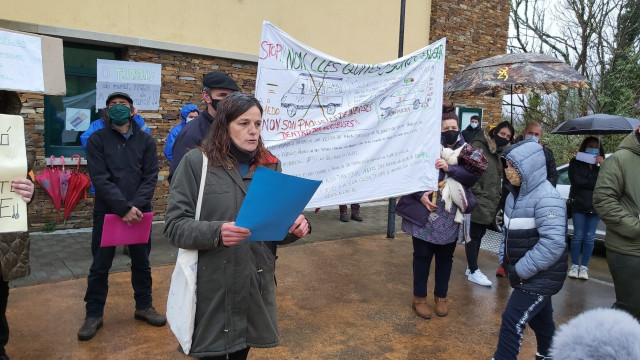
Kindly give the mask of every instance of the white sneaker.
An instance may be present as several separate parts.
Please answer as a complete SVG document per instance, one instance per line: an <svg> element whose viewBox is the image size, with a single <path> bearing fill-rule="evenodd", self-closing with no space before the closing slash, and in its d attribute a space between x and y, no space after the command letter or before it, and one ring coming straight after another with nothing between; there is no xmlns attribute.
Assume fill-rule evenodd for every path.
<svg viewBox="0 0 640 360"><path fill-rule="evenodd" d="M587 280L589 279L588 272L588 268L585 266L580 266L578 277L580 279Z"/></svg>
<svg viewBox="0 0 640 360"><path fill-rule="evenodd" d="M473 273L469 273L467 276L469 281L473 282L480 285L485 286L491 287L492 283L481 271L482 270L478 269Z"/></svg>
<svg viewBox="0 0 640 360"><path fill-rule="evenodd" d="M579 265L573 264L572 264L568 273L568 276L572 278L578 278L579 274Z"/></svg>
<svg viewBox="0 0 640 360"><path fill-rule="evenodd" d="M470 273L470 269L467 267L465 271L465 276L468 276Z"/></svg>

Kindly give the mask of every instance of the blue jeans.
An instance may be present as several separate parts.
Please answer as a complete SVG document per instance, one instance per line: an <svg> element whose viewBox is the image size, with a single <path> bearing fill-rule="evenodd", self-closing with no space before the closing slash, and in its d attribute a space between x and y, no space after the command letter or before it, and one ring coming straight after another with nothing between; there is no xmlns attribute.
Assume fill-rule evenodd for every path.
<svg viewBox="0 0 640 360"><path fill-rule="evenodd" d="M414 296L421 297L425 297L427 293L427 283L431 262L435 255L435 278L434 295L441 298L447 298L448 284L452 270L453 256L456 246L456 241L443 245L439 245L428 242L412 236L413 242L413 264L414 286Z"/></svg>
<svg viewBox="0 0 640 360"><path fill-rule="evenodd" d="M597 214L582 213L578 212L573 212L572 215L574 231L571 243L571 259L573 264L587 266L590 260L594 246L595 236L595 232L599 223L600 219ZM582 249L582 258L580 263L580 253Z"/></svg>
<svg viewBox="0 0 640 360"><path fill-rule="evenodd" d="M92 241L91 248L93 257L93 261L88 278L88 284L84 300L86 303L86 317L99 317L103 316L103 312L106 301L108 290L108 277L109 273L115 253L115 247L100 247L104 221L104 214L94 214L93 221ZM152 306L152 280L149 260L149 256L151 245L151 240L146 244L129 245L129 253L131 260L131 281L134 292L134 297L137 310L143 310Z"/></svg>
<svg viewBox="0 0 640 360"><path fill-rule="evenodd" d="M523 333L527 323L535 333L537 344L537 352L542 355L548 356L553 336L555 332L555 324L553 320L553 311L552 307L551 296L538 295L522 291L518 289L514 289L509 299L506 307L502 315L502 323L500 329L497 349L494 355L494 360L516 360L519 353L522 341Z"/></svg>

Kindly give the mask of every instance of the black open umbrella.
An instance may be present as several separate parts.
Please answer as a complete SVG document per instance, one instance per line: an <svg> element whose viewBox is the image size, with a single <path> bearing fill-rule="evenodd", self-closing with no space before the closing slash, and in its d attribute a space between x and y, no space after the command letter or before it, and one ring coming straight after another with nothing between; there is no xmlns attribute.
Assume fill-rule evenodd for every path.
<svg viewBox="0 0 640 360"><path fill-rule="evenodd" d="M594 114L569 120L559 125L551 132L552 134L575 135L592 135L621 134L628 133L636 129L640 126L640 120L621 116L604 114Z"/></svg>

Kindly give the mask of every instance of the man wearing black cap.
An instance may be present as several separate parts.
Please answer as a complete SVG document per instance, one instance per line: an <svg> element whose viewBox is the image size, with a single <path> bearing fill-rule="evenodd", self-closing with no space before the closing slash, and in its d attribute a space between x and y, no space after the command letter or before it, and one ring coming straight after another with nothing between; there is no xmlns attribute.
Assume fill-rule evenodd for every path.
<svg viewBox="0 0 640 360"><path fill-rule="evenodd" d="M115 247L101 247L105 214L115 214L121 217L123 222L130 225L142 221L143 213L152 211L151 203L157 182L158 170L158 159L154 139L142 130L133 119L131 111L133 101L127 93L111 93L107 99L103 117L106 126L97 131L88 139L86 153L91 180L96 190L94 203L92 241L91 246L93 258L84 299L86 303L86 318L77 335L79 340L92 339L103 323L102 317L108 291L108 276L115 253ZM136 307L134 317L155 326L163 326L167 320L152 307L152 281L149 261L150 241L144 244L129 245L129 253L131 260L131 279Z"/></svg>
<svg viewBox="0 0 640 360"><path fill-rule="evenodd" d="M173 147L173 157L171 161L169 177L169 181L183 156L190 150L199 146L204 136L206 135L216 113L217 105L219 101L227 97L230 93L239 91L238 85L230 76L223 72L210 72L205 75L203 79L202 97L207 105L206 111L202 111L198 117L186 124L175 140Z"/></svg>

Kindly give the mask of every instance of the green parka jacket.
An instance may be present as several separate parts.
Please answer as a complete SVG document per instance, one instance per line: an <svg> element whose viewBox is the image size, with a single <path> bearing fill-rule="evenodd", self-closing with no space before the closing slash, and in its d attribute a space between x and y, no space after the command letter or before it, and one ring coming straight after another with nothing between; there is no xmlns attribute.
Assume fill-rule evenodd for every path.
<svg viewBox="0 0 640 360"><path fill-rule="evenodd" d="M503 174L503 167L500 158L501 150L499 153L495 142L491 137L486 129L482 133L475 137L471 144L475 148L482 150L487 160L487 168L480 178L471 189L476 199L477 203L476 207L471 213L471 221L478 224L486 225L490 224L494 221L498 208L502 192L501 185Z"/></svg>
<svg viewBox="0 0 640 360"><path fill-rule="evenodd" d="M640 136L636 130L623 139L616 152L604 161L600 169L593 196L593 202L595 210L606 225L605 245L607 249L626 255L640 256Z"/></svg>
<svg viewBox="0 0 640 360"><path fill-rule="evenodd" d="M217 356L235 352L248 347L276 347L279 343L276 313L275 274L275 244L271 242L242 242L235 246L225 247L220 240L221 225L235 220L255 171L254 167L242 179L235 167L209 165L204 190L200 221L194 220L202 167L202 152L195 148L185 155L173 175L166 215L164 234L175 247L199 250L197 278L197 304L192 347L189 355L197 357ZM273 162L264 166L281 172L281 163L273 156ZM289 234L285 241L295 236Z"/></svg>

